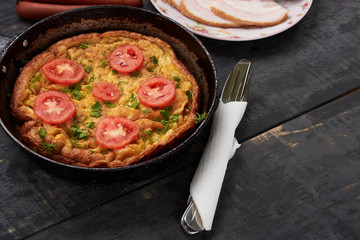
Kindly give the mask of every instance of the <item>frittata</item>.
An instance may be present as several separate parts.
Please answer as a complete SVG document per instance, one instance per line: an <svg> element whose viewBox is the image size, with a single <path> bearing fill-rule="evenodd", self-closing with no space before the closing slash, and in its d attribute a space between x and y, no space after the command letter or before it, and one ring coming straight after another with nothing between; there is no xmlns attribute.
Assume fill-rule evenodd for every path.
<svg viewBox="0 0 360 240"><path fill-rule="evenodd" d="M59 41L34 58L24 66L15 84L12 100L12 113L19 122L19 132L23 142L33 150L56 161L77 166L95 168L108 168L121 167L147 160L171 148L181 139L189 134L194 127L200 100L200 91L195 79L178 59L169 44L157 38L126 31L112 31L103 33L92 33L79 35Z"/></svg>

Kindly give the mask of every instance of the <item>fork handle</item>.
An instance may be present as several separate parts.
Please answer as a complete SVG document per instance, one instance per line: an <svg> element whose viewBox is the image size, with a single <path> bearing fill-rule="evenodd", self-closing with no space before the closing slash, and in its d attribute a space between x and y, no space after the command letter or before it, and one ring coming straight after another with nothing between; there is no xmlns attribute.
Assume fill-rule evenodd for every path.
<svg viewBox="0 0 360 240"><path fill-rule="evenodd" d="M190 186L190 194L200 215L205 230L211 230L213 220L227 165L229 159L232 158L236 150L240 145L234 137L235 131L242 118L248 102L229 102L225 104L221 101L215 113L208 142Z"/></svg>

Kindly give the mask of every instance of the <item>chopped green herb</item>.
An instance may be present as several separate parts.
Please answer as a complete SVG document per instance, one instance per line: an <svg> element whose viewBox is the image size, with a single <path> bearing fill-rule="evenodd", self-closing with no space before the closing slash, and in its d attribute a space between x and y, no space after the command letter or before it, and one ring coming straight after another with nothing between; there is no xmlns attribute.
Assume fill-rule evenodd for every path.
<svg viewBox="0 0 360 240"><path fill-rule="evenodd" d="M46 129L42 128L40 128L36 131L38 131L38 134L43 140L46 136Z"/></svg>
<svg viewBox="0 0 360 240"><path fill-rule="evenodd" d="M84 139L85 141L88 137L88 132L84 132L80 133L81 134L77 137L80 139Z"/></svg>
<svg viewBox="0 0 360 240"><path fill-rule="evenodd" d="M180 84L178 82L175 86L175 88L178 88Z"/></svg>
<svg viewBox="0 0 360 240"><path fill-rule="evenodd" d="M196 113L195 122L197 124L201 122L206 118L207 114L205 111L203 114Z"/></svg>
<svg viewBox="0 0 360 240"><path fill-rule="evenodd" d="M160 110L160 114L164 117L165 120L169 120L169 118L171 114L172 106L168 106L170 107L165 107L164 109Z"/></svg>
<svg viewBox="0 0 360 240"><path fill-rule="evenodd" d="M88 131L85 129L83 129L79 128L78 124L73 124L70 130L72 131L73 135L73 137L77 140L87 140L88 138Z"/></svg>
<svg viewBox="0 0 360 240"><path fill-rule="evenodd" d="M87 89L92 90L93 89L92 86L86 86Z"/></svg>
<svg viewBox="0 0 360 240"><path fill-rule="evenodd" d="M91 105L92 110L90 114L90 116L95 117L97 118L101 116L102 107L98 101L92 106Z"/></svg>
<svg viewBox="0 0 360 240"><path fill-rule="evenodd" d="M91 108L96 111L101 111L102 109L101 104L97 101Z"/></svg>
<svg viewBox="0 0 360 240"><path fill-rule="evenodd" d="M179 119L179 115L177 114L173 114L172 116L171 114L170 121L173 122L177 122Z"/></svg>
<svg viewBox="0 0 360 240"><path fill-rule="evenodd" d="M102 114L101 113L96 111L92 111L90 114L90 116L97 118L99 118Z"/></svg>
<svg viewBox="0 0 360 240"><path fill-rule="evenodd" d="M103 150L99 153L103 154L107 154L107 151L105 150Z"/></svg>
<svg viewBox="0 0 360 240"><path fill-rule="evenodd" d="M71 145L75 148L79 148L81 146L78 144L78 140L70 140Z"/></svg>
<svg viewBox="0 0 360 240"><path fill-rule="evenodd" d="M173 78L172 76L173 80L177 81L178 82L181 80L179 76L173 76Z"/></svg>
<svg viewBox="0 0 360 240"><path fill-rule="evenodd" d="M104 103L107 107L111 108L116 106L117 105L109 101L104 101Z"/></svg>
<svg viewBox="0 0 360 240"><path fill-rule="evenodd" d="M63 89L61 89L61 92L66 93L70 93L71 91L71 89L67 88Z"/></svg>
<svg viewBox="0 0 360 240"><path fill-rule="evenodd" d="M85 116L82 120L82 122L86 121L89 117L90 116Z"/></svg>
<svg viewBox="0 0 360 240"><path fill-rule="evenodd" d="M157 139L154 141L158 141L161 137L162 136L171 128L170 125L166 125L160 130L155 130L159 135Z"/></svg>
<svg viewBox="0 0 360 240"><path fill-rule="evenodd" d="M94 124L96 124L92 121L91 123L90 121L88 128L93 129L94 129Z"/></svg>
<svg viewBox="0 0 360 240"><path fill-rule="evenodd" d="M44 142L41 143L41 148L40 148L41 150L50 154L52 154L52 151L59 145L57 144L52 144Z"/></svg>
<svg viewBox="0 0 360 240"><path fill-rule="evenodd" d="M90 82L94 82L95 77L94 73L89 79L90 80L86 82L85 80L84 83L86 85L88 85Z"/></svg>
<svg viewBox="0 0 360 240"><path fill-rule="evenodd" d="M88 59L88 62L93 62L93 61Z"/></svg>
<svg viewBox="0 0 360 240"><path fill-rule="evenodd" d="M80 46L81 48L85 49L89 46L87 44L83 43L81 43Z"/></svg>
<svg viewBox="0 0 360 240"><path fill-rule="evenodd" d="M112 73L116 75L117 74L119 73L115 70L112 70Z"/></svg>
<svg viewBox="0 0 360 240"><path fill-rule="evenodd" d="M136 95L133 94L135 93L131 93L129 100L129 101L131 103L126 105L131 108L138 109L140 104L141 103L137 100Z"/></svg>
<svg viewBox="0 0 360 240"><path fill-rule="evenodd" d="M72 94L76 100L82 100L80 99L84 98L84 96L82 92L78 90L74 89L72 92Z"/></svg>
<svg viewBox="0 0 360 240"><path fill-rule="evenodd" d="M37 82L41 81L40 80L40 75L38 74L34 76L31 81L32 83Z"/></svg>
<svg viewBox="0 0 360 240"><path fill-rule="evenodd" d="M152 110L148 109L144 109L146 110L141 110L141 112L145 115L150 114L148 113Z"/></svg>
<svg viewBox="0 0 360 240"><path fill-rule="evenodd" d="M159 135L156 141L158 141L162 135L164 135L166 132L167 131L172 128L171 124L178 121L179 119L179 115L175 114L171 114L172 106L170 106L160 110L160 114L165 118L159 122L161 122L164 126L161 130L155 130ZM158 119L157 119L154 121L160 121Z"/></svg>
<svg viewBox="0 0 360 240"><path fill-rule="evenodd" d="M119 81L118 83L118 87L121 83L128 84L128 82L124 81Z"/></svg>
<svg viewBox="0 0 360 240"><path fill-rule="evenodd" d="M155 64L158 64L158 59L154 56L153 56L149 58L151 59L149 60L153 60L151 61Z"/></svg>
<svg viewBox="0 0 360 240"><path fill-rule="evenodd" d="M90 73L92 70L93 69L92 66L90 66L88 65L84 67L84 70L86 73Z"/></svg>
<svg viewBox="0 0 360 240"><path fill-rule="evenodd" d="M188 90L186 91L185 92L186 96L191 100L192 96L192 93Z"/></svg>
<svg viewBox="0 0 360 240"><path fill-rule="evenodd" d="M101 67L104 68L105 68L106 64L106 62L105 61L101 63Z"/></svg>
<svg viewBox="0 0 360 240"><path fill-rule="evenodd" d="M80 92L81 88L81 85L79 84L72 84L74 85L70 85L69 88L63 89L60 91L66 93L70 93L72 98L77 99L75 100L80 100L84 98L85 97L81 91Z"/></svg>
<svg viewBox="0 0 360 240"><path fill-rule="evenodd" d="M132 72L131 71L130 76L135 77L141 77L142 75L143 74L139 71L134 71L136 72Z"/></svg>
<svg viewBox="0 0 360 240"><path fill-rule="evenodd" d="M29 86L31 89L35 89L39 87L33 83L30 83Z"/></svg>

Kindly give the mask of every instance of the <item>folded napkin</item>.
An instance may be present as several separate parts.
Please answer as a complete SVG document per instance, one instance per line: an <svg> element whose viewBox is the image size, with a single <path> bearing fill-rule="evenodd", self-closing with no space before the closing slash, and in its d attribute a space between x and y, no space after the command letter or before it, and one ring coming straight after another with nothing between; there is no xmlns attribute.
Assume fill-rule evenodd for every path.
<svg viewBox="0 0 360 240"><path fill-rule="evenodd" d="M232 102L224 103L220 101L218 108L215 113L208 142L190 186L190 196L193 200L201 218L203 226L207 231L211 230L214 216L225 173L229 159L231 159L240 145L234 137L235 131L242 118L248 102Z"/></svg>

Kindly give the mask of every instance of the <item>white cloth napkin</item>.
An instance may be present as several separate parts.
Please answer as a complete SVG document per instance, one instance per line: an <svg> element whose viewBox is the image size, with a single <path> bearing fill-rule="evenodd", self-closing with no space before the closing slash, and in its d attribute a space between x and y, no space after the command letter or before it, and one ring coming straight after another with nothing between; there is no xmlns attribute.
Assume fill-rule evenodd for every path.
<svg viewBox="0 0 360 240"><path fill-rule="evenodd" d="M234 137L235 131L242 118L248 102L229 102L225 104L221 101L215 113L208 142L190 186L190 197L192 198L199 213L204 227L207 231L211 230L214 216L225 173L229 159L231 159L240 145Z"/></svg>

